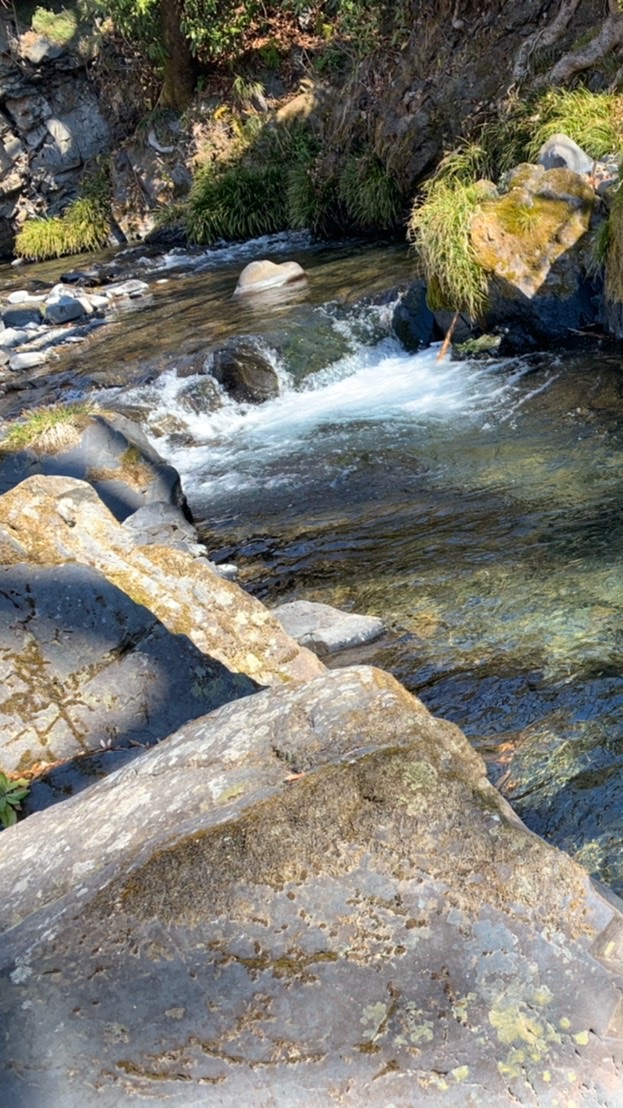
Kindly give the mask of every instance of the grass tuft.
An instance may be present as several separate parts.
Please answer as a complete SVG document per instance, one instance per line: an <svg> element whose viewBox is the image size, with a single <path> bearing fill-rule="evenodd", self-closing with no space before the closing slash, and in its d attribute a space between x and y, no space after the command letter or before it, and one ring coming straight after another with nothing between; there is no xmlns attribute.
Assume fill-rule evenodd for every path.
<svg viewBox="0 0 623 1108"><path fill-rule="evenodd" d="M348 215L352 220L356 227L363 229L372 228L379 230L388 230L396 225L400 217L402 206L402 196L396 181L388 172L382 161L374 154L367 152L358 156L352 155L347 159L339 180L339 193Z"/></svg>
<svg viewBox="0 0 623 1108"><path fill-rule="evenodd" d="M543 143L556 132L564 133L574 140L589 156L598 159L623 148L623 95L612 93L595 93L583 87L572 89L551 89L538 100L533 121L536 125L531 138L527 145L527 152L531 160L535 160Z"/></svg>
<svg viewBox="0 0 623 1108"><path fill-rule="evenodd" d="M35 217L26 221L16 236L15 254L25 259L38 261L101 249L107 244L111 231L108 176L105 166L83 180L83 195L72 202L61 216L51 217Z"/></svg>
<svg viewBox="0 0 623 1108"><path fill-rule="evenodd" d="M10 425L0 443L0 454L4 455L29 449L33 449L40 453L54 454L74 446L79 440L85 427L93 413L93 408L85 403L73 405L57 405L32 409Z"/></svg>
<svg viewBox="0 0 623 1108"><path fill-rule="evenodd" d="M221 239L231 240L252 238L288 229L283 168L279 165L251 166L231 164L218 170L211 165L202 168L195 177L188 204L186 219L187 232L191 241L202 244L211 244Z"/></svg>
<svg viewBox="0 0 623 1108"><path fill-rule="evenodd" d="M487 289L486 274L476 259L470 236L471 221L482 200L482 192L473 184L442 176L431 179L424 191L421 201L414 206L408 224L408 236L416 251L428 286L428 301L432 310L444 308L461 311L477 318L485 304Z"/></svg>

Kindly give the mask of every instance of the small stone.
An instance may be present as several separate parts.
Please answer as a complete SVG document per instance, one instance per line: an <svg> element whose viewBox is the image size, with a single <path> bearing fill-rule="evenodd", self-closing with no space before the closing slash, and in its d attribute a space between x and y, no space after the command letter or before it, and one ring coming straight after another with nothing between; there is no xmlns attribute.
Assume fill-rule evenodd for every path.
<svg viewBox="0 0 623 1108"><path fill-rule="evenodd" d="M45 362L46 356L45 352L36 351L17 354L11 357L9 363L9 368L14 371L29 369L33 368Z"/></svg>
<svg viewBox="0 0 623 1108"><path fill-rule="evenodd" d="M278 264L266 260L252 262L244 268L239 277L234 295L260 291L281 286L306 279L306 273L299 264L293 261L289 261Z"/></svg>

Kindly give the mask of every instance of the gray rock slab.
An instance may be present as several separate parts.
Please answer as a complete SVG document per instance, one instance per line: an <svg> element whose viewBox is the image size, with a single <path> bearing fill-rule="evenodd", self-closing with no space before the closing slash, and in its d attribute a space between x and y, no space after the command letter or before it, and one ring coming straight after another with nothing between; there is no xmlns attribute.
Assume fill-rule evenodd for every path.
<svg viewBox="0 0 623 1108"><path fill-rule="evenodd" d="M29 324L40 324L43 319L43 314L41 309L37 304L26 306L19 306L5 309L2 313L2 318L6 327L20 329L25 327Z"/></svg>
<svg viewBox="0 0 623 1108"><path fill-rule="evenodd" d="M326 1108L334 1103L369 1108L445 1107L621 1108L623 1040L621 1009L623 926L620 901L601 895L577 864L526 830L485 777L483 762L455 726L435 719L388 675L363 667L332 672L297 688L267 690L196 721L85 792L2 833L0 877L9 893L0 905L0 1004L3 1095L11 1105L116 1108L142 1101L184 1107L206 1104L270 1108Z"/></svg>
<svg viewBox="0 0 623 1108"><path fill-rule="evenodd" d="M322 656L374 641L382 635L384 628L383 621L375 617L365 616L343 612L329 605L302 600L286 603L273 609L273 613L287 632L298 642Z"/></svg>
<svg viewBox="0 0 623 1108"><path fill-rule="evenodd" d="M9 368L14 371L25 370L37 367L45 362L47 356L45 351L26 351L14 354L9 358Z"/></svg>
<svg viewBox="0 0 623 1108"><path fill-rule="evenodd" d="M66 294L48 301L45 308L45 321L52 324L60 324L73 321L82 317L85 315L85 307L79 298Z"/></svg>
<svg viewBox="0 0 623 1108"><path fill-rule="evenodd" d="M70 564L47 568L19 563L0 569L0 766L3 771L23 770L38 762L54 762L103 747L125 747L131 744L150 745L166 736L175 727L233 698L254 692L257 686L244 675L231 673L225 666L203 654L184 635L173 636L153 615L94 569Z"/></svg>

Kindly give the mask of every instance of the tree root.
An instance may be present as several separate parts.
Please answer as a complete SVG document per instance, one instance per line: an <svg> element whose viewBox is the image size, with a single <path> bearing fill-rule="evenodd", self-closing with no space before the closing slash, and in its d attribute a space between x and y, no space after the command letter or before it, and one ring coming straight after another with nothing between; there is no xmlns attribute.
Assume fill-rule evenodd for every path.
<svg viewBox="0 0 623 1108"><path fill-rule="evenodd" d="M579 49L563 55L549 71L534 82L535 87L565 84L577 74L591 67L623 44L623 8L619 6L619 0L608 0L608 13L598 32L589 42ZM525 80L529 73L530 59L534 53L552 46L562 35L568 27L579 5L580 0L562 0L557 14L553 20L545 29L530 36L522 46L517 56L513 70L513 79L517 83Z"/></svg>

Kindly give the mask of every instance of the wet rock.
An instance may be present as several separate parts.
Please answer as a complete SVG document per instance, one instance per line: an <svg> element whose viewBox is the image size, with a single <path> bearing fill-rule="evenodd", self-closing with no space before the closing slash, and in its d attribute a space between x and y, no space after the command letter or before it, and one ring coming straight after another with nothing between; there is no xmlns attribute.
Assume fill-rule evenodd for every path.
<svg viewBox="0 0 623 1108"><path fill-rule="evenodd" d="M0 1001L3 1095L18 1106L36 1103L45 1058L46 1103L111 1108L146 1097L181 1108L213 1098L224 1105L265 1103L302 1108L340 1101L377 1108L390 1104L498 1108L507 1102L542 1108L560 1098L578 1105L617 1105L622 1079L621 985L623 920L620 901L602 896L572 861L525 830L486 778L482 761L456 727L435 719L389 676L365 667L327 674L302 687L266 691L197 720L89 790L2 833L0 876L12 894L2 900Z"/></svg>
<svg viewBox="0 0 623 1108"><path fill-rule="evenodd" d="M400 298L393 312L392 323L394 332L407 351L415 352L427 346L440 336L435 324L435 318L426 301L426 283L421 279L412 283Z"/></svg>
<svg viewBox="0 0 623 1108"><path fill-rule="evenodd" d="M69 564L50 567L19 563L0 570L0 656L2 669L0 763L3 771L23 771L36 763L62 760L102 747L148 746L168 735L172 729L234 698L255 692L257 686L247 676L230 672L223 664L201 653L187 636L171 634L148 610L90 567Z"/></svg>
<svg viewBox="0 0 623 1108"><path fill-rule="evenodd" d="M7 348L12 348L28 341L32 336L32 332L23 328L9 327L4 327L0 332L0 346Z"/></svg>
<svg viewBox="0 0 623 1108"><path fill-rule="evenodd" d="M45 322L52 324L61 324L82 318L86 314L84 303L77 297L61 291L47 300L45 310Z"/></svg>
<svg viewBox="0 0 623 1108"><path fill-rule="evenodd" d="M234 295L256 292L277 287L306 279L306 274L298 263L290 261L277 264L267 260L250 262L240 274Z"/></svg>
<svg viewBox="0 0 623 1108"><path fill-rule="evenodd" d="M237 402L262 403L279 395L280 388L278 374L271 358L271 352L255 336L239 336L229 341L225 346L211 354L206 363L206 369L223 387L228 394Z"/></svg>
<svg viewBox="0 0 623 1108"><path fill-rule="evenodd" d="M329 605L301 600L287 603L273 609L273 613L287 632L301 645L306 646L320 656L336 653L354 646L366 644L380 637L384 630L383 621L377 618L343 612Z"/></svg>
<svg viewBox="0 0 623 1108"><path fill-rule="evenodd" d="M46 358L45 352L41 351L28 351L12 355L9 360L9 368L14 371L26 370L37 367L45 362Z"/></svg>
<svg viewBox="0 0 623 1108"><path fill-rule="evenodd" d="M210 376L194 379L177 394L177 402L185 410L195 414L210 413L216 411L223 406L224 400L223 393L215 379Z"/></svg>
<svg viewBox="0 0 623 1108"><path fill-rule="evenodd" d="M205 560L162 546L135 547L131 537L101 502L93 488L84 482L70 478L35 475L0 497L0 520L8 538L20 551L19 560L50 566L72 560L99 570L106 578L138 602L145 604L173 635L187 635L201 651L223 663L231 671L245 673L263 686L293 680L306 680L325 670L321 662L310 652L298 646L283 630L271 613L237 586L221 578Z"/></svg>

